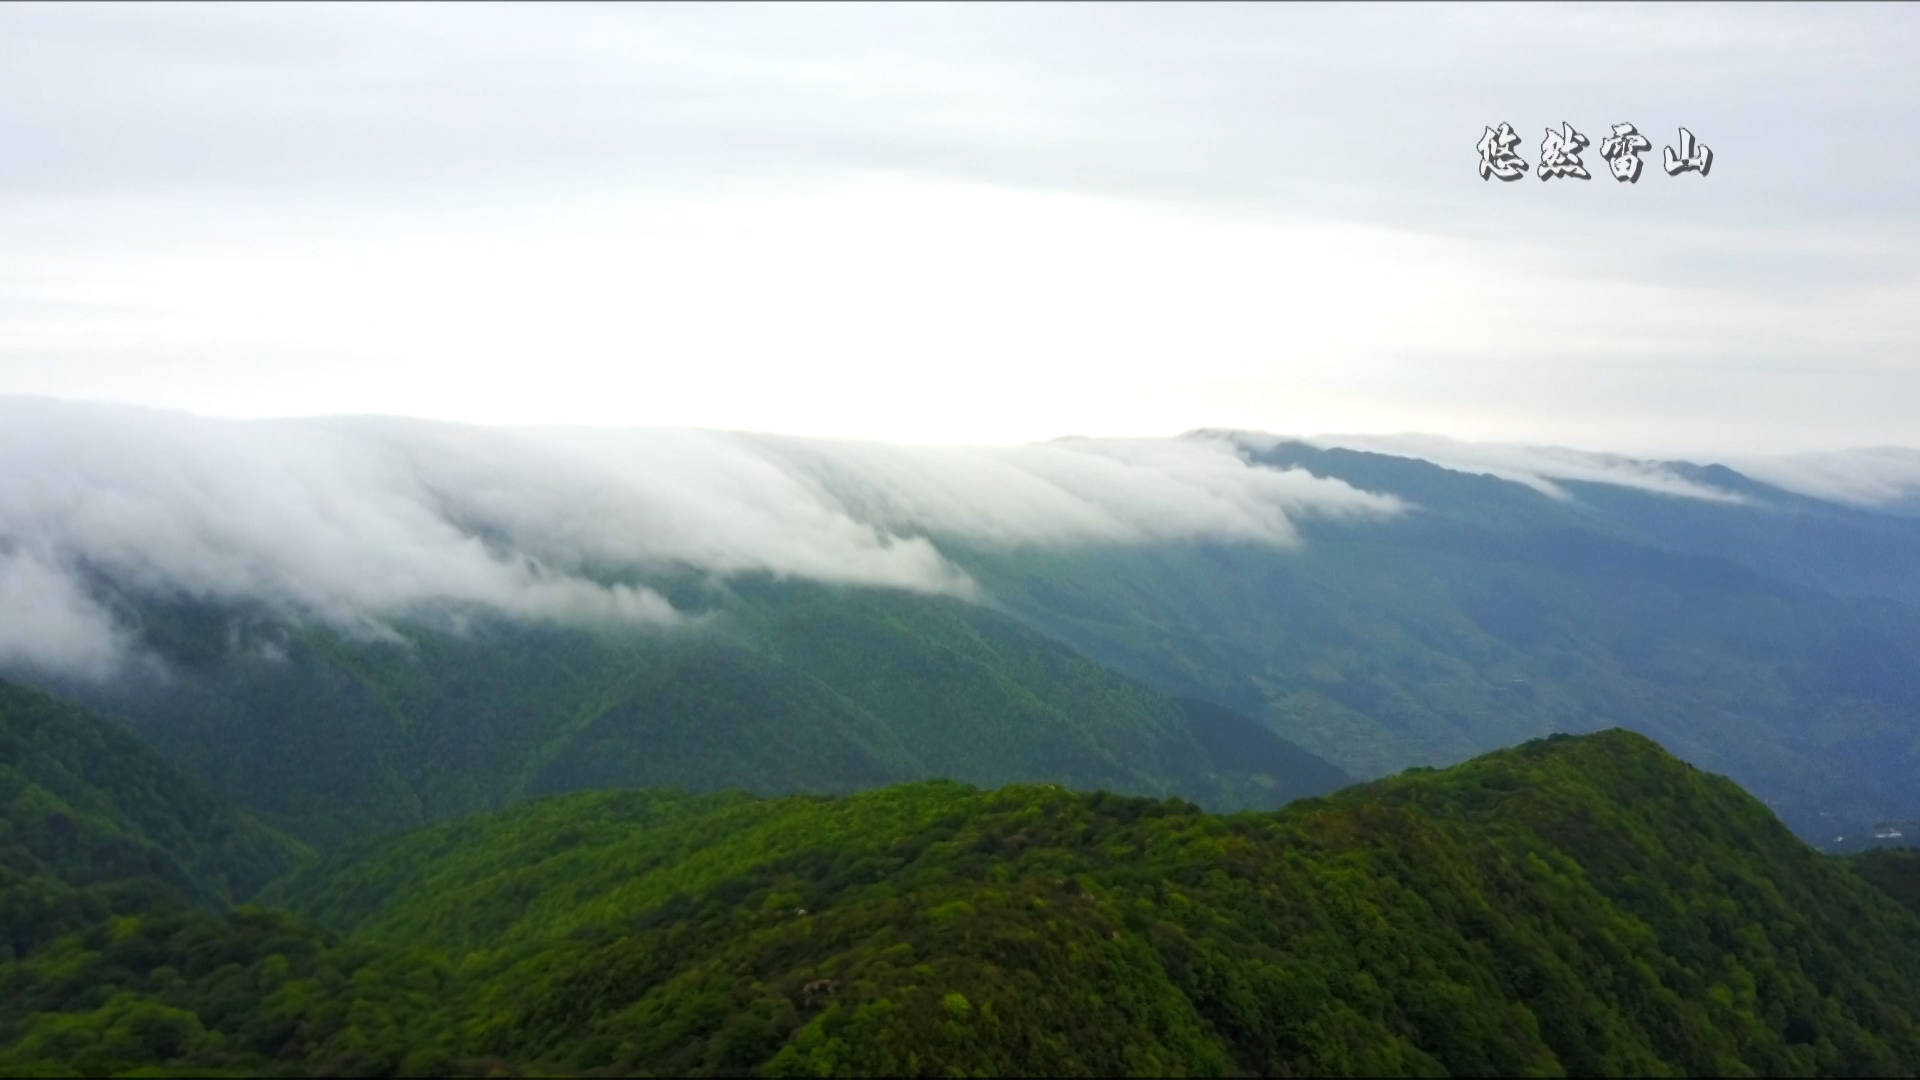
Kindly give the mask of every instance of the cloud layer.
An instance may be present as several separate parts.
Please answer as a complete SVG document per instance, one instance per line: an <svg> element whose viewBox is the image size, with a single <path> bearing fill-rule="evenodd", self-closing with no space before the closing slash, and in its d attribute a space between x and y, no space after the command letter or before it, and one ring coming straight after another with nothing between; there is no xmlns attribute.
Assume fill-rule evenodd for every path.
<svg viewBox="0 0 1920 1080"><path fill-rule="evenodd" d="M1400 503L1305 473L1248 467L1227 444L1204 440L1073 440L1004 449L904 447L690 430L502 429L384 418L237 421L36 399L0 398L0 659L101 676L126 657L131 639L84 584L89 570L125 587L266 606L377 633L387 620L433 604L475 605L524 618L671 625L681 614L641 582L647 571L682 566L722 576L756 571L829 582L972 595L972 582L939 551L943 540L990 545L1073 545L1213 538L1286 546L1299 542L1293 520L1316 515L1391 517Z"/></svg>
<svg viewBox="0 0 1920 1080"><path fill-rule="evenodd" d="M1469 442L1438 435L1411 433L1394 435L1321 435L1298 440L1320 448L1342 448L1418 459L1455 471L1489 475L1527 486L1553 499L1573 498L1559 481L1603 483L1670 495L1733 503L1748 501L1740 495L1692 480L1673 469L1675 462L1549 446ZM1794 494L1867 509L1920 509L1920 450L1898 447L1874 447L1825 452L1765 455L1757 454L1711 455L1697 463L1726 465L1750 478ZM1233 433L1231 439L1253 447L1285 440L1269 434Z"/></svg>
<svg viewBox="0 0 1920 1080"><path fill-rule="evenodd" d="M1338 447L1420 459L1455 471L1491 475L1524 485L1561 501L1572 497L1556 480L1612 484L1665 494L1725 502L1744 501L1735 494L1691 481L1669 469L1665 463L1559 447L1467 442L1435 435L1404 434L1386 435L1318 436L1303 441L1319 447Z"/></svg>
<svg viewBox="0 0 1920 1080"><path fill-rule="evenodd" d="M1318 516L1388 520L1407 508L1401 501L1301 471L1250 467L1240 452L1274 436L1227 432L1179 439L1071 439L1014 447L923 447L688 429L490 428L382 416L236 421L133 408L0 396L0 661L104 678L141 653L138 629L122 623L96 585L262 606L361 633L390 634L389 620L451 604L535 620L670 627L688 617L646 584L657 571L686 569L719 577L753 573L974 597L975 585L944 548L1141 544L1211 539L1289 547L1301 542L1295 524ZM1466 443L1429 435L1320 437L1309 442L1420 458L1449 469L1496 475L1562 500L1565 480L1599 482L1689 498L1740 501L1654 462L1560 448ZM1920 497L1920 452L1884 449L1727 461L1755 478L1804 495L1862 506L1902 506Z"/></svg>
<svg viewBox="0 0 1920 1080"><path fill-rule="evenodd" d="M1831 452L1731 459L1727 463L1754 478L1784 489L1808 496L1865 507L1886 507L1908 504L1920 510L1920 450L1894 447L1878 447Z"/></svg>

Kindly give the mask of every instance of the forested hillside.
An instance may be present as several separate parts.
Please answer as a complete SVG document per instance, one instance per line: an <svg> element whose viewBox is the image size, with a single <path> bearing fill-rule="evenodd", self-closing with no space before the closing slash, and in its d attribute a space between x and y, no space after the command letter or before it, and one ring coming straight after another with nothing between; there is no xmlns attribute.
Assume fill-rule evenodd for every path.
<svg viewBox="0 0 1920 1080"><path fill-rule="evenodd" d="M1849 858L1845 861L1855 872L1916 913L1920 915L1920 848L1892 848L1867 851Z"/></svg>
<svg viewBox="0 0 1920 1080"><path fill-rule="evenodd" d="M53 927L66 925L94 900L131 889L135 893L159 892L193 904L214 908L245 899L308 852L304 846L267 827L182 774L129 733L35 691L0 680L0 894L0 911L7 931L0 948L22 950Z"/></svg>
<svg viewBox="0 0 1920 1080"><path fill-rule="evenodd" d="M1420 770L1272 812L1216 816L1191 805L1029 785L989 791L938 781L836 797L605 791L557 796L337 852L275 883L261 899L293 914L156 912L102 923L0 967L0 1061L5 1067L96 1072L144 1064L249 1070L835 1074L1400 1073L1649 1074L1911 1073L1920 1057L1920 920L1843 862L1812 852L1737 786L1678 762L1643 737L1615 731L1537 741L1444 770Z"/></svg>
<svg viewBox="0 0 1920 1080"><path fill-rule="evenodd" d="M1200 701L1176 701L1119 675L989 609L949 598L749 579L726 584L689 578L676 599L704 621L666 631L644 627L542 624L469 612L402 622L398 638L356 635L260 610L133 593L115 594L166 673L161 679L135 672L113 683L54 682L65 693L123 719L212 787L310 842L324 846L562 790L660 785L706 790L842 792L938 776L983 784L1036 781L1190 798L1216 808L1271 807L1348 783L1347 774L1232 712Z"/></svg>

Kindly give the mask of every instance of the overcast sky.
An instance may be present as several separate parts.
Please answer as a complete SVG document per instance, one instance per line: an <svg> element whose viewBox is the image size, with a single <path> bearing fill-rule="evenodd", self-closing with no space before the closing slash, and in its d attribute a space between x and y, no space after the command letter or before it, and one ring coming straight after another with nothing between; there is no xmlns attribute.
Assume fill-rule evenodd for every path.
<svg viewBox="0 0 1920 1080"><path fill-rule="evenodd" d="M1206 425L1292 433L1412 431L1664 454L1920 445L1920 157L1909 124L1920 95L1920 9L1913 6L1153 6L84 6L0 5L0 392L120 401L233 417L375 412L504 424L682 425L919 442L1009 442L1068 435L1163 435ZM1546 127L1573 124L1592 180L1482 180L1475 143L1504 121L1536 167ZM1638 184L1616 183L1598 149L1618 122L1633 122L1652 144ZM1714 151L1711 175L1666 175L1660 159L1683 125Z"/></svg>

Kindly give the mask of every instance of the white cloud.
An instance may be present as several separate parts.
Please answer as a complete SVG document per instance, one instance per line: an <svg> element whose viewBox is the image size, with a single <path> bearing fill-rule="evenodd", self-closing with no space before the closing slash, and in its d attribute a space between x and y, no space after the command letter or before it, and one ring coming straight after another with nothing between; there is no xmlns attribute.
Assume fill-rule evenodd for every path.
<svg viewBox="0 0 1920 1080"><path fill-rule="evenodd" d="M1555 480L1587 481L1635 488L1664 494L1724 502L1747 502L1741 495L1692 481L1672 471L1670 462L1549 446L1468 442L1437 435L1411 433L1394 435L1323 435L1300 440L1311 445L1369 451L1419 459L1455 471L1491 475L1524 485L1558 500L1572 497ZM1700 457L1697 464L1721 464L1763 483L1807 497L1870 508L1885 507L1920 499L1920 450L1898 447L1879 447L1789 454L1713 454ZM1236 433L1233 438L1253 445L1280 440L1273 436Z"/></svg>
<svg viewBox="0 0 1920 1080"><path fill-rule="evenodd" d="M606 583L607 574L682 565L721 575L758 571L830 582L972 595L972 582L938 550L944 540L998 545L1127 543L1209 537L1285 546L1298 543L1292 520L1302 515L1392 516L1400 503L1302 472L1251 468L1225 444L1200 440L1078 440L1010 448L908 447L678 429L501 429L386 418L230 421L135 409L9 397L0 409L0 542L11 552L0 592L1 654L97 674L120 649L122 634L73 576L84 565L124 585L231 601L254 600L345 626L379 631L385 620L434 603L477 605L525 618L673 624L679 613L642 583Z"/></svg>
<svg viewBox="0 0 1920 1080"><path fill-rule="evenodd" d="M1688 480L1659 462L1557 447L1465 442L1440 436L1411 433L1396 435L1317 436L1301 440L1317 447L1339 447L1420 459L1454 471L1490 475L1524 485L1550 497L1564 500L1572 497L1556 480L1593 482L1635 488L1664 494L1724 502L1743 502L1739 495Z"/></svg>
<svg viewBox="0 0 1920 1080"><path fill-rule="evenodd" d="M47 667L93 678L109 674L121 659L126 642L109 616L77 586L72 577L33 553L0 551L0 664Z"/></svg>
<svg viewBox="0 0 1920 1080"><path fill-rule="evenodd" d="M1730 459L1725 463L1753 478L1798 494L1861 506L1885 506L1920 498L1920 451L1905 448L1883 447L1765 457L1754 456Z"/></svg>
<svg viewBox="0 0 1920 1080"><path fill-rule="evenodd" d="M1743 496L1691 480L1671 470L1672 459L1656 460L1551 446L1469 442L1432 434L1408 433L1392 435L1321 435L1297 440L1321 448L1342 448L1418 459L1454 471L1493 476L1524 485L1553 499L1566 500L1572 495L1556 481L1594 482L1711 501L1737 503L1749 501ZM1884 508L1920 500L1920 450L1898 447L1876 447L1835 451L1782 454L1711 454L1698 457L1696 464L1720 464L1782 490L1814 498L1868 508ZM1288 439L1261 433L1216 433L1220 437L1252 447L1270 446Z"/></svg>

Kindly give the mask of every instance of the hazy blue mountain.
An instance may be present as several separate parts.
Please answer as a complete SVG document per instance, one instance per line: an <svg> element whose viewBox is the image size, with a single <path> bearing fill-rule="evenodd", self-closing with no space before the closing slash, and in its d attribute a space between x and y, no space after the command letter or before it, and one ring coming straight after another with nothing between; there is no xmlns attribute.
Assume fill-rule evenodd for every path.
<svg viewBox="0 0 1920 1080"><path fill-rule="evenodd" d="M1673 461L1645 462L1665 473L1740 500L1730 501L1680 497L1624 484L1560 478L1553 481L1573 498L1560 503L1514 483L1447 470L1418 459L1285 442L1247 447L1256 460L1283 467L1298 466L1375 490L1406 495L1431 511L1450 515L1465 507L1499 518L1560 522L1647 546L1729 560L1768 576L1847 596L1878 597L1920 604L1920 523L1898 502L1866 508L1800 494L1758 481L1726 466Z"/></svg>
<svg viewBox="0 0 1920 1080"><path fill-rule="evenodd" d="M1656 736L1681 756L1739 779L1808 837L1827 840L1877 818L1914 817L1920 802L1911 778L1920 764L1920 606L1902 602L1920 587L1920 522L1789 495L1722 469L1698 469L1693 477L1753 501L1725 503L1594 482L1558 481L1570 498L1555 498L1518 483L1398 456L1248 440L1245 454L1272 467L1299 467L1403 498L1418 508L1387 524L1303 520L1300 549L1228 543L1113 546L1067 552L944 545L1004 609L1095 658L1169 693L1212 700L1268 723L1274 731L1361 776L1452 760L1543 733L1624 726Z"/></svg>

